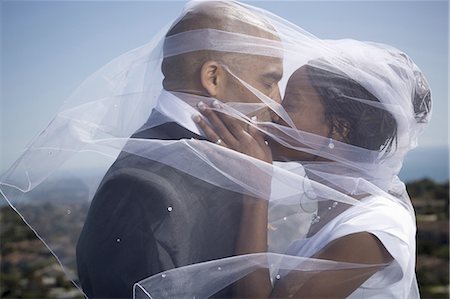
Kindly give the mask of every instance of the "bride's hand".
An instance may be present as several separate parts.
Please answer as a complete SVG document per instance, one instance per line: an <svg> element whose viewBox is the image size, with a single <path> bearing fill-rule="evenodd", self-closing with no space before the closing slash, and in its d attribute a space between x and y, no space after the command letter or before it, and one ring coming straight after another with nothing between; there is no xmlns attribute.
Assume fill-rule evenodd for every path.
<svg viewBox="0 0 450 299"><path fill-rule="evenodd" d="M223 109L222 105L215 100L212 107L208 107L202 101L198 105L199 110L212 126L212 127L206 122L204 118L198 115L193 117L194 120L197 124L204 132L208 140L217 144L234 150L272 164L272 156L270 148L267 144L262 133L252 125L244 122L219 111ZM210 108L214 108L217 112L216 112ZM253 120L257 120L254 116Z"/></svg>

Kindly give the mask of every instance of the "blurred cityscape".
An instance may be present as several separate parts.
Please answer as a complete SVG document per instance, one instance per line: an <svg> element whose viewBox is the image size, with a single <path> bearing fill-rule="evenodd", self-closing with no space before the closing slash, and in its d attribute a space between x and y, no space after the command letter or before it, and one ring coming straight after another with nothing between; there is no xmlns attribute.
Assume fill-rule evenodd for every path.
<svg viewBox="0 0 450 299"><path fill-rule="evenodd" d="M80 291L71 283L51 253L35 235L31 229L25 224L16 212L7 205L2 205L0 209L0 241L1 259L0 298L84 298ZM417 265L416 269L422 298L449 298L449 183L437 183L428 179L422 179L406 185L416 211L418 231L417 238ZM58 205L60 213L53 211L53 215L64 217L77 214L74 206L70 207L70 200L66 201L66 205ZM87 192L79 192L83 189L80 182L67 182L71 189L79 191L71 193L74 199L87 197ZM74 241L72 236L61 233L58 237L58 243L67 244ZM81 229L83 219L72 218L66 223ZM49 204L45 204L42 209L56 209ZM42 228L51 226L51 218L48 225L41 224ZM80 209L87 209L87 205ZM45 189L40 191L45 193ZM62 233L65 228L61 228Z"/></svg>

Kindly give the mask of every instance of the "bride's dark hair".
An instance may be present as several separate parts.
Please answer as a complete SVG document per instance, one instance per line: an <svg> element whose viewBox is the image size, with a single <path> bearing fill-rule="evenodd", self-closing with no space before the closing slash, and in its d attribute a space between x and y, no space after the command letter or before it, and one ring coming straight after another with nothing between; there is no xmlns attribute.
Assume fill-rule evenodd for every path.
<svg viewBox="0 0 450 299"><path fill-rule="evenodd" d="M385 110L357 100L380 102L376 97L369 92L357 82L344 74L335 72L331 72L311 65L307 65L306 70L311 84L319 95L324 106L325 119L330 123L331 129L341 135L344 142L353 145L371 150L375 150L379 151L384 150L388 153L396 142L397 134L397 125L395 119L392 114Z"/></svg>
<svg viewBox="0 0 450 299"><path fill-rule="evenodd" d="M390 152L393 146L397 146L397 123L394 117L387 108L382 108L379 104L371 105L368 101L380 103L380 100L356 81L340 71L334 68L324 60L315 60L314 65L309 64L305 66L309 81L319 95L324 107L325 118L330 124L331 130L341 135L344 142L353 145L371 150ZM417 123L427 123L431 114L431 90L422 73L418 70L414 70L414 87L411 93L411 101L414 117ZM395 58L400 60L407 66L412 68L412 61L404 54L395 54ZM402 78L402 70L394 65L389 66ZM332 71L327 70L329 67Z"/></svg>

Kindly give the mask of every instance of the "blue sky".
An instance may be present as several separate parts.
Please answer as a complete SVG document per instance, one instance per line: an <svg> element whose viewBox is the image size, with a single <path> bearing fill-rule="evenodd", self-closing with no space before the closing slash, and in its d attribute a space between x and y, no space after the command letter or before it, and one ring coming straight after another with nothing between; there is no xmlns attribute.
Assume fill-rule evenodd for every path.
<svg viewBox="0 0 450 299"><path fill-rule="evenodd" d="M160 28L173 20L181 11L185 1L149 1L131 2L103 1L99 2L81 1L70 2L62 1L1 1L1 8L1 114L0 135L1 145L0 173L4 171L20 154L24 147L45 127L71 92L90 74L115 57L149 41ZM420 146L426 148L448 146L448 55L449 35L448 21L449 9L447 1L327 1L243 1L250 4L265 8L289 20L321 38L353 38L390 44L407 52L426 75L433 90L434 106L432 123L422 136Z"/></svg>

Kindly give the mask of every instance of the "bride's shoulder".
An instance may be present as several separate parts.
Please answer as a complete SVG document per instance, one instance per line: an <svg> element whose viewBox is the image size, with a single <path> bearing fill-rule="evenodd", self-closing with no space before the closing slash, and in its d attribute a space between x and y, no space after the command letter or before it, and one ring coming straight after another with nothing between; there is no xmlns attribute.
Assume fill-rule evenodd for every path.
<svg viewBox="0 0 450 299"><path fill-rule="evenodd" d="M369 213L375 213L399 220L403 222L415 221L414 214L401 200L397 199L392 196L372 195L367 197L360 200L362 204L360 210Z"/></svg>

